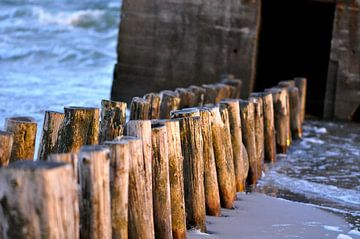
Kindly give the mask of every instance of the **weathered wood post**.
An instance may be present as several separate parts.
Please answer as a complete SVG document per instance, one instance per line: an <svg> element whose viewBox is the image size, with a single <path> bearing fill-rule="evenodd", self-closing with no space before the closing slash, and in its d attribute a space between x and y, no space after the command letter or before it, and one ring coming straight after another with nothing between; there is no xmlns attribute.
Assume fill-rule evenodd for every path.
<svg viewBox="0 0 360 239"><path fill-rule="evenodd" d="M229 85L235 87L235 91L233 91L232 98L240 98L242 86L242 81L239 79L232 79L226 78L221 81L224 84Z"/></svg>
<svg viewBox="0 0 360 239"><path fill-rule="evenodd" d="M79 167L78 154L76 153L64 153L62 154L50 154L46 160L47 160L50 162L68 163L69 164L73 167L72 168L73 175L76 180L76 182L79 182L79 174L78 176L79 171Z"/></svg>
<svg viewBox="0 0 360 239"><path fill-rule="evenodd" d="M107 146L94 145L89 146L83 146L79 153L79 171L81 191L80 216L81 229L80 230L80 237L83 238L104 239L111 238L112 234L111 229L111 212L110 189L110 152Z"/></svg>
<svg viewBox="0 0 360 239"><path fill-rule="evenodd" d="M5 130L12 133L13 137L13 143L10 161L23 160L33 160L34 158L35 143L37 127L37 124L34 118L28 117L11 117L5 119Z"/></svg>
<svg viewBox="0 0 360 239"><path fill-rule="evenodd" d="M70 165L59 163L39 161L34 162L30 161L19 161L9 165L7 169L0 169L0 196L1 200L0 207L0 234L2 239L23 238L32 238L36 239L45 238L79 238L79 216L77 186L76 182L72 174L72 170Z"/></svg>
<svg viewBox="0 0 360 239"><path fill-rule="evenodd" d="M190 106L203 106L204 104L204 100L206 92L207 91L203 88L198 86L191 85L188 89L193 92L195 96L194 99L194 100Z"/></svg>
<svg viewBox="0 0 360 239"><path fill-rule="evenodd" d="M225 84L221 83L218 83L214 84L217 94L216 93L215 103L219 103L222 99L226 99L231 98L231 97L234 91L235 93L235 88L232 86Z"/></svg>
<svg viewBox="0 0 360 239"><path fill-rule="evenodd" d="M249 101L243 100L239 100L240 108L240 112L242 128L242 138L248 155L249 163L249 168L247 180L248 184L256 184L257 180L257 175L259 175L258 171L257 162L256 142L255 129L255 114L254 103Z"/></svg>
<svg viewBox="0 0 360 239"><path fill-rule="evenodd" d="M133 239L143 238L144 239L155 239L154 232L153 214L153 209L152 198L149 200L148 194L146 168L147 167L144 163L143 146L143 142L139 138L130 136L121 137L121 141L126 141L129 145L129 153L131 156L129 167L129 171L128 206L128 238ZM151 148L151 141L150 146Z"/></svg>
<svg viewBox="0 0 360 239"><path fill-rule="evenodd" d="M301 119L301 123L303 123L305 118L306 99L307 83L307 79L302 77L298 77L294 79L295 81L295 85L299 90L300 103Z"/></svg>
<svg viewBox="0 0 360 239"><path fill-rule="evenodd" d="M74 107L70 106L64 108L65 114L63 123L59 131L59 137L57 141L57 153L63 153L78 152L83 145L94 145L98 144L99 130L99 108L83 107Z"/></svg>
<svg viewBox="0 0 360 239"><path fill-rule="evenodd" d="M128 239L128 199L129 177L129 166L131 157L129 147L129 143L125 140L118 140L116 141L106 141L105 145L109 147L110 151L110 185L111 207L111 216L112 234L112 238Z"/></svg>
<svg viewBox="0 0 360 239"><path fill-rule="evenodd" d="M39 147L38 156L38 160L47 160L48 155L54 153L56 153L56 148L58 137L58 135L60 128L63 123L64 118L64 114L59 112L49 111L45 111L42 133Z"/></svg>
<svg viewBox="0 0 360 239"><path fill-rule="evenodd" d="M205 89L204 100L204 105L209 104L215 104L217 95L218 95L218 92L215 85L213 84L204 84L203 83L202 88Z"/></svg>
<svg viewBox="0 0 360 239"><path fill-rule="evenodd" d="M242 132L241 125L240 112L239 101L234 99L235 100L224 100L220 102L220 108L227 109L229 117L229 122L231 137L231 142L233 154L233 158L235 175L236 191L241 192L245 191L245 182L246 178L244 176L245 172L245 168L242 149Z"/></svg>
<svg viewBox="0 0 360 239"><path fill-rule="evenodd" d="M206 232L206 224L205 217L206 213L205 204L204 179L204 172L203 149L201 126L200 117L187 117L181 118L181 110L179 110L176 115L179 119L180 123L180 131L182 151L184 158L184 184L186 217L188 228L196 228L203 232Z"/></svg>
<svg viewBox="0 0 360 239"><path fill-rule="evenodd" d="M144 168L145 174L145 192L143 192L146 198L145 199L146 204L149 207L142 209L142 212L145 216L146 220L150 221L146 223L148 224L152 231L149 236L151 237L155 236L153 234L154 223L153 218L153 197L152 193L153 189L152 184L152 154L151 131L151 120L130 120L125 127L125 135L137 137L142 140L142 148L141 152L143 153L142 164Z"/></svg>
<svg viewBox="0 0 360 239"><path fill-rule="evenodd" d="M160 123L152 123L152 170L153 195L154 217L154 223L155 237L161 239L171 239L172 237L171 203L170 191L169 172L168 144L167 139L167 133L165 125Z"/></svg>
<svg viewBox="0 0 360 239"><path fill-rule="evenodd" d="M180 99L179 109L191 107L195 106L195 104L193 103L195 96L195 95L191 90L184 88L177 88L175 91L178 95Z"/></svg>
<svg viewBox="0 0 360 239"><path fill-rule="evenodd" d="M5 131L0 130L0 169L1 167L5 167L9 164L10 160L13 142L13 137L12 133Z"/></svg>
<svg viewBox="0 0 360 239"><path fill-rule="evenodd" d="M212 131L211 122L212 124L211 118L211 114L210 110L206 107L199 108L200 112L201 122L201 127L203 143L203 148L204 170L204 181L205 199L206 211L207 215L216 216L221 216L221 208L219 190L214 151L213 146Z"/></svg>
<svg viewBox="0 0 360 239"><path fill-rule="evenodd" d="M161 99L159 94L155 93L149 93L145 95L144 96L143 98L149 102L149 112L148 119L159 119L160 115L160 103Z"/></svg>
<svg viewBox="0 0 360 239"><path fill-rule="evenodd" d="M150 109L150 103L148 100L138 97L134 97L131 102L130 111L130 120L145 120L149 119Z"/></svg>
<svg viewBox="0 0 360 239"><path fill-rule="evenodd" d="M125 102L121 102L106 100L102 100L101 105L101 115L100 128L99 143L101 144L106 141L110 141L124 134L123 133L126 118L126 111L127 105Z"/></svg>
<svg viewBox="0 0 360 239"><path fill-rule="evenodd" d="M276 160L276 140L275 133L274 114L273 97L271 93L272 92L266 92L262 93L263 104L264 116L264 145L265 161L274 163Z"/></svg>
<svg viewBox="0 0 360 239"><path fill-rule="evenodd" d="M227 109L221 108L215 106L209 108L211 111L211 122L212 132L213 146L214 152L218 179L220 198L221 206L225 208L233 208L233 204L236 197L236 189L235 176L231 138L229 123L229 118Z"/></svg>
<svg viewBox="0 0 360 239"><path fill-rule="evenodd" d="M290 105L290 114L291 128L292 136L294 139L298 139L302 138L302 133L301 114L300 101L298 88L296 87L291 87L287 90L289 91Z"/></svg>
<svg viewBox="0 0 360 239"><path fill-rule="evenodd" d="M279 82L277 87L279 87L285 89L286 89L286 103L288 115L287 116L288 129L287 130L287 145L288 147L291 145L292 141L291 121L291 116L290 97L290 87L295 87L295 83L293 80L289 80L287 81L283 81Z"/></svg>
<svg viewBox="0 0 360 239"><path fill-rule="evenodd" d="M180 99L177 94L177 93L173 91L166 90L160 92L161 99L160 108L160 118L163 119L170 119L170 112L178 109L180 104Z"/></svg>

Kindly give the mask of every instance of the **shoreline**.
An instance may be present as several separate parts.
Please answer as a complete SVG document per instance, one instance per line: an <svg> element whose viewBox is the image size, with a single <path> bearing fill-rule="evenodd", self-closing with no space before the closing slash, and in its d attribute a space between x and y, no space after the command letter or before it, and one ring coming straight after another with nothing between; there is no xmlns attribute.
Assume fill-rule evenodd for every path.
<svg viewBox="0 0 360 239"><path fill-rule="evenodd" d="M341 217L321 209L305 204L272 197L259 193L238 193L234 210L222 209L222 216L218 217L206 216L207 233L202 233L195 230L188 231L188 238L192 239L205 238L217 239L250 238L259 238L266 239L274 238L278 239L285 238L321 238L356 239L360 238L359 232L351 229L350 225Z"/></svg>

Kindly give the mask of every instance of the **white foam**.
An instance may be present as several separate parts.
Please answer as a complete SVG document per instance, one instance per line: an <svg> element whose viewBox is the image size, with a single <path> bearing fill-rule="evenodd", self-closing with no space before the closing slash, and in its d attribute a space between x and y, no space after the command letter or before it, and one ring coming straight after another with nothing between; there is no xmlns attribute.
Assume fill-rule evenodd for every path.
<svg viewBox="0 0 360 239"><path fill-rule="evenodd" d="M359 231L355 229L352 230L347 233L348 234L353 235L360 236L360 231Z"/></svg>
<svg viewBox="0 0 360 239"><path fill-rule="evenodd" d="M341 232L343 231L339 228L341 227L335 226L324 225L324 227L323 225L324 229L331 231L340 232Z"/></svg>
<svg viewBox="0 0 360 239"><path fill-rule="evenodd" d="M322 144L326 143L324 141L317 138L303 138L303 141L306 142L317 144Z"/></svg>
<svg viewBox="0 0 360 239"><path fill-rule="evenodd" d="M336 239L353 239L353 238L347 235L343 234L339 234Z"/></svg>

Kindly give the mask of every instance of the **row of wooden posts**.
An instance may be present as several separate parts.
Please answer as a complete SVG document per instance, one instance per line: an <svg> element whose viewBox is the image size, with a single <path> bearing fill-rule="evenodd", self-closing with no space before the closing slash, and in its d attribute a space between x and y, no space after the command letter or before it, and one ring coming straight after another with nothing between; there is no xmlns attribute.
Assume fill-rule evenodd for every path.
<svg viewBox="0 0 360 239"><path fill-rule="evenodd" d="M281 82L277 86L258 93L252 93L247 100L240 99L241 81L228 74L221 83L210 84L148 94L142 98L134 97L130 107L130 120L126 122L126 103L103 100L101 109L81 107L65 107L64 113L46 111L37 161L33 161L37 125L33 118L25 117L12 117L5 120L5 130L0 133L0 235L5 238L186 238L186 229L193 228L206 232L205 215L221 216L221 208L233 208L237 192L244 191L247 185L254 185L261 176L264 162L275 162L277 153L286 153L293 139L301 138L305 109L306 79L302 78Z"/></svg>

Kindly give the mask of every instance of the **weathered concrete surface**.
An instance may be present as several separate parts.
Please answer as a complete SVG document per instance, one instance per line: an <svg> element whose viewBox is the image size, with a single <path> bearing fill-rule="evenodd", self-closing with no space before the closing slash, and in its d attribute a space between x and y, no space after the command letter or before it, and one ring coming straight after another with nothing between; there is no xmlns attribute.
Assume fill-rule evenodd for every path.
<svg viewBox="0 0 360 239"><path fill-rule="evenodd" d="M133 96L141 96L149 92L158 92L162 90L188 86L192 84L198 85L218 81L221 73L232 73L243 80L243 97L252 91L255 73L257 41L260 19L260 0L226 0L222 1L214 0L123 0L121 20L117 50L118 56L111 96L113 100L121 100L129 102Z"/></svg>
<svg viewBox="0 0 360 239"><path fill-rule="evenodd" d="M337 2L333 30L333 35L330 60L327 84L327 89L325 103L324 116L327 118L351 119L352 115L360 104L360 8L359 10L360 0L343 3Z"/></svg>

